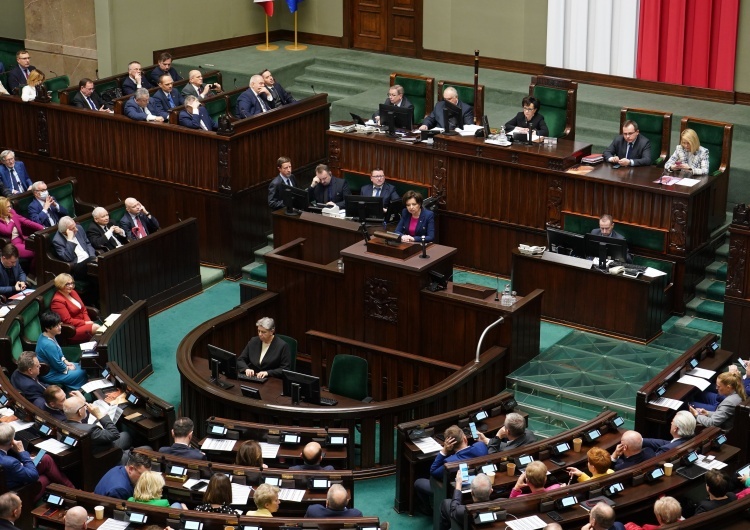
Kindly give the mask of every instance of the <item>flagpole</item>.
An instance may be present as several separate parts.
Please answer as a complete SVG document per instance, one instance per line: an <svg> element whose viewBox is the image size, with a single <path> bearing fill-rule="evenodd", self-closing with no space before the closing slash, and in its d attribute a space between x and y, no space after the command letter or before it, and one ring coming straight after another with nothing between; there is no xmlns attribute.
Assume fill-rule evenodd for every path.
<svg viewBox="0 0 750 530"><path fill-rule="evenodd" d="M278 45L273 45L269 44L269 27L268 20L269 18L267 14L265 16L265 34L266 40L265 45L259 45L255 48L260 51L273 51L278 49Z"/></svg>
<svg viewBox="0 0 750 530"><path fill-rule="evenodd" d="M307 45L298 45L298 22L297 18L298 10L294 12L294 44L285 46L285 49L292 51L302 51L308 49Z"/></svg>

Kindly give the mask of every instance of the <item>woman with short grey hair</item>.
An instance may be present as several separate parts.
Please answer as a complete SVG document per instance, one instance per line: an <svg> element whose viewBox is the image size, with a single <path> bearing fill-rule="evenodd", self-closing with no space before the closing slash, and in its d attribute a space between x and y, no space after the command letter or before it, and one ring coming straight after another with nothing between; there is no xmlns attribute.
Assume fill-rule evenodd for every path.
<svg viewBox="0 0 750 530"><path fill-rule="evenodd" d="M263 317L256 322L257 332L258 337L253 337L248 343L238 358L237 363L238 372L247 376L263 379L270 377L282 377L284 369L291 369L291 356L289 348L285 341L275 336L275 321L269 317Z"/></svg>

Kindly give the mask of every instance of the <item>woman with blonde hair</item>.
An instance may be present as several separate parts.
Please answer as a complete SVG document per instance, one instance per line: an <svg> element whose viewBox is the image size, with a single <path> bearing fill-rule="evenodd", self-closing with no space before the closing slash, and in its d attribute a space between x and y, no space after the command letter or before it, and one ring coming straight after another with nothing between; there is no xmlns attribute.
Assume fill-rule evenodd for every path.
<svg viewBox="0 0 750 530"><path fill-rule="evenodd" d="M168 500L162 498L162 492L165 485L165 481L162 474L154 471L146 470L140 476L135 486L133 496L127 499L131 502L137 502L154 506L169 507L187 509L186 504L174 502L170 505Z"/></svg>
<svg viewBox="0 0 750 530"><path fill-rule="evenodd" d="M676 148L673 154L665 164L665 169L669 171L676 170L689 171L694 175L707 175L709 166L709 153L707 148L701 146L697 133L693 130L688 128L681 133L680 139L680 143Z"/></svg>
<svg viewBox="0 0 750 530"><path fill-rule="evenodd" d="M717 405L716 411L709 411L703 408L696 408L690 405L689 410L695 417L698 424L705 426L716 426L725 431L729 431L733 426L733 419L736 406L747 398L746 396L743 383L739 374L735 372L723 372L718 377L716 381L716 387L718 394L725 398Z"/></svg>
<svg viewBox="0 0 750 530"><path fill-rule="evenodd" d="M34 101L37 96L37 87L43 83L45 79L45 75L39 70L33 70L29 75L27 79L27 85L23 87L21 97L24 102Z"/></svg>
<svg viewBox="0 0 750 530"><path fill-rule="evenodd" d="M60 315L63 324L67 324L75 327L76 332L74 336L69 339L69 342L80 343L89 341L100 326L93 322L80 296L75 290L75 282L72 276L66 273L63 273L56 276L54 280L54 284L57 290L52 299L50 309Z"/></svg>
<svg viewBox="0 0 750 530"><path fill-rule="evenodd" d="M273 517L273 513L279 510L280 502L278 497L279 489L278 487L263 483L259 485L255 490L253 497L253 499L257 509L246 512L247 516Z"/></svg>
<svg viewBox="0 0 750 530"><path fill-rule="evenodd" d="M516 485L512 488L509 498L524 496L523 487L529 487L531 494L543 492L559 488L560 484L553 484L545 488L548 471L546 465L541 461L533 461L527 466L525 470L518 479Z"/></svg>
<svg viewBox="0 0 750 530"><path fill-rule="evenodd" d="M14 211L9 200L5 197L0 197L0 236L10 241L18 250L20 260L31 260L29 269L25 272L34 271L33 262L34 254L33 250L26 247L26 236L43 229L43 226L22 216Z"/></svg>

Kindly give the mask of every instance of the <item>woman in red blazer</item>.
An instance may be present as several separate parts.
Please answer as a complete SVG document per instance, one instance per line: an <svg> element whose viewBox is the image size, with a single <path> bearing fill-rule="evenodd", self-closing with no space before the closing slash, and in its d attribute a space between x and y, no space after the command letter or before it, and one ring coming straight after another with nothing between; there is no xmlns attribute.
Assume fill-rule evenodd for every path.
<svg viewBox="0 0 750 530"><path fill-rule="evenodd" d="M26 236L44 228L43 226L22 216L14 211L11 207L10 201L5 197L0 197L0 237L7 239L19 250L19 258L24 259L32 259L28 271L35 271L33 264L34 252L31 248L26 248L25 244Z"/></svg>
<svg viewBox="0 0 750 530"><path fill-rule="evenodd" d="M86 308L79 295L74 289L75 285L74 279L68 274L64 273L56 276L54 283L57 290L52 299L50 306L51 310L60 315L63 324L73 325L76 330L75 336L67 340L76 343L88 342L99 327L99 326L90 319Z"/></svg>

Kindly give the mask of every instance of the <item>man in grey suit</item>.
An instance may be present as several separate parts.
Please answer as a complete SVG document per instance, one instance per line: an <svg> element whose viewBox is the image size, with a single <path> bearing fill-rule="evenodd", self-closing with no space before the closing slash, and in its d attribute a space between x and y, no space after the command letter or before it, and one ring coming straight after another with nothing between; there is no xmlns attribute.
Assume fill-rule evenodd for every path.
<svg viewBox="0 0 750 530"><path fill-rule="evenodd" d="M462 488L457 486L454 490L453 497L442 501L441 510L440 530L450 530L452 521L456 522L458 526L463 527L466 507L462 503ZM491 495L493 484L490 478L485 473L478 473L471 484L470 491L473 503L489 501ZM456 484L462 484L463 479L460 469L456 475Z"/></svg>
<svg viewBox="0 0 750 530"><path fill-rule="evenodd" d="M530 431L526 429L526 423L524 417L517 413L510 413L506 415L503 427L498 430L495 437L488 439L481 433L479 437L480 441L485 441L488 445L488 452L490 454L515 448L532 443L536 441L536 436Z"/></svg>
<svg viewBox="0 0 750 530"><path fill-rule="evenodd" d="M58 231L54 236L52 241L53 247L58 257L71 265L71 275L77 279L87 279L87 264L96 259L95 251L81 225L78 225L70 216L63 216L58 223Z"/></svg>
<svg viewBox="0 0 750 530"><path fill-rule="evenodd" d="M202 72L199 70L191 70L189 73L189 82L184 87L180 93L185 97L191 95L196 96L200 101L217 93L223 92L220 83L204 84L203 81Z"/></svg>
<svg viewBox="0 0 750 530"><path fill-rule="evenodd" d="M63 406L63 410L66 416L66 423L79 430L89 432L95 451L104 449L112 446L120 448L124 451L129 449L132 445L132 440L128 432L119 432L113 421L97 407L87 403L80 396L73 396L66 399ZM89 412L98 420L94 424L89 424L85 420Z"/></svg>

